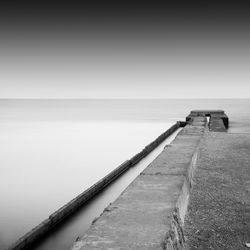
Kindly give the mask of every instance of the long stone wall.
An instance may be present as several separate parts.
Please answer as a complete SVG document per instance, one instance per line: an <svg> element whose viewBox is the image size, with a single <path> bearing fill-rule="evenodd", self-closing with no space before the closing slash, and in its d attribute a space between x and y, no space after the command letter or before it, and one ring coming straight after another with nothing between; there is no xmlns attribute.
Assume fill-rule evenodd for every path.
<svg viewBox="0 0 250 250"><path fill-rule="evenodd" d="M31 246L38 240L42 238L60 223L61 223L72 214L85 204L91 199L99 193L107 186L115 180L130 168L137 164L139 161L145 157L160 144L169 136L181 126L186 124L182 122L178 122L169 129L162 134L152 142L146 146L143 150L128 160L123 163L110 173L88 189L49 216L49 217L22 237L7 249L10 250L16 250L25 249Z"/></svg>
<svg viewBox="0 0 250 250"><path fill-rule="evenodd" d="M205 115L199 116L193 114L188 123L169 146L168 144L161 154L131 183L118 199L107 207L99 218L95 220L87 232L73 244L72 250L117 249L147 250L160 249L183 249L185 240L183 232L183 225L188 203L196 163L199 153L199 148L200 142L204 136L207 122Z"/></svg>
<svg viewBox="0 0 250 250"><path fill-rule="evenodd" d="M171 250L184 249L185 238L183 230L184 220L189 202L189 198L193 184L194 174L199 156L200 150L200 145L204 138L208 130L215 132L225 132L228 127L228 118L222 110L193 110L186 119L186 122L178 122L154 141L146 146L142 151L120 165L116 169L54 213L8 248L8 250L25 249L29 247L63 221L131 167L133 166L146 156L178 128L184 127L173 142L165 147L163 151L127 188L116 201L106 208L100 217L94 221L88 231L73 244L72 250L113 249L158 249ZM208 125L206 116L210 117Z"/></svg>

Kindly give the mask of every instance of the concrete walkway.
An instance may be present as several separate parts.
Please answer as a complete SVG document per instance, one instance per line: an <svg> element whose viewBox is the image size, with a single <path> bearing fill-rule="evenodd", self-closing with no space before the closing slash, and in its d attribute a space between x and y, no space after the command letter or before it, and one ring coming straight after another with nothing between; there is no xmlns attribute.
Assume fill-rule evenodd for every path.
<svg viewBox="0 0 250 250"><path fill-rule="evenodd" d="M206 118L197 117L193 123L185 127L171 144L165 148L163 152L133 181L117 200L104 210L103 214L95 221L83 237L76 241L72 249L76 250L91 249L120 249L146 250L159 249L176 249L183 246L184 242L183 227L184 213L186 209L189 189L189 180L192 175L192 170L197 158L197 150L200 140L204 134Z"/></svg>
<svg viewBox="0 0 250 250"><path fill-rule="evenodd" d="M191 112L187 119L187 125L176 138L129 186L120 196L117 200L104 210L103 214L95 221L87 232L78 240L74 244L72 250L114 249L159 250L206 249L225 250L249 249L250 243L250 134L227 134L228 118L223 111L200 110ZM211 120L208 127L205 116L209 116Z"/></svg>
<svg viewBox="0 0 250 250"><path fill-rule="evenodd" d="M223 132L210 132L206 133L201 143L197 166L195 174L194 183L190 197L189 206L185 221L185 232L187 249L198 249L202 250L209 249L230 249L234 250L243 249L250 249L245 245L250 242L250 134L231 134Z"/></svg>

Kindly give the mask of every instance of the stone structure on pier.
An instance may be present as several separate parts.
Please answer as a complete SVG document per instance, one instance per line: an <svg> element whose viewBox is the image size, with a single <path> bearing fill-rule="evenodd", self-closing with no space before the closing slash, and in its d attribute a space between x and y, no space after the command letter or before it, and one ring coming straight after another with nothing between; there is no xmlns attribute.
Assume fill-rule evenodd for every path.
<svg viewBox="0 0 250 250"><path fill-rule="evenodd" d="M229 120L227 116L223 110L194 110L190 112L189 116L185 117L187 122L192 124L195 118L200 117L209 117L209 123L208 125L211 131L225 132L229 125Z"/></svg>

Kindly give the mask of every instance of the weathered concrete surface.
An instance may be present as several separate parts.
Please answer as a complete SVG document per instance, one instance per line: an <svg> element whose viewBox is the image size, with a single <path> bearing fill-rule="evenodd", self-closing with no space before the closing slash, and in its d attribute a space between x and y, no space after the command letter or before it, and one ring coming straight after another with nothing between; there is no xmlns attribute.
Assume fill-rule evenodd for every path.
<svg viewBox="0 0 250 250"><path fill-rule="evenodd" d="M197 158L197 151L200 140L204 134L204 130L206 122L206 117L196 117L193 121L193 125L187 125L180 133L170 146L166 146L164 150L129 186L120 196L116 201L106 208L101 216L95 220L90 228L80 240L76 241L72 249L76 250L91 249L137 249L135 250L144 249L182 249L184 245L184 238L182 228L194 170Z"/></svg>
<svg viewBox="0 0 250 250"><path fill-rule="evenodd" d="M202 250L211 249L219 250L224 249L234 250L243 249L248 249L245 244L250 242L250 134L234 134L215 132L207 132L201 143L195 176L187 213L185 220L185 226L186 248L192 250L198 249Z"/></svg>

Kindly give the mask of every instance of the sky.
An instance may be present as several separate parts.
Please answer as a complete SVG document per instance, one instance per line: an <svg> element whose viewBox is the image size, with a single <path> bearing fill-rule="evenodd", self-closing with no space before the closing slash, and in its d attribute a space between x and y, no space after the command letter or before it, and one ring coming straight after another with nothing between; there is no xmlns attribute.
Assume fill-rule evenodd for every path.
<svg viewBox="0 0 250 250"><path fill-rule="evenodd" d="M217 1L181 1L177 0L155 1L98 1L94 0L78 4L72 1L68 3L61 1L59 5L53 2L38 1L18 3L11 1L7 4L2 4L0 10L0 98L250 98L250 9L246 1L228 1L224 3Z"/></svg>

